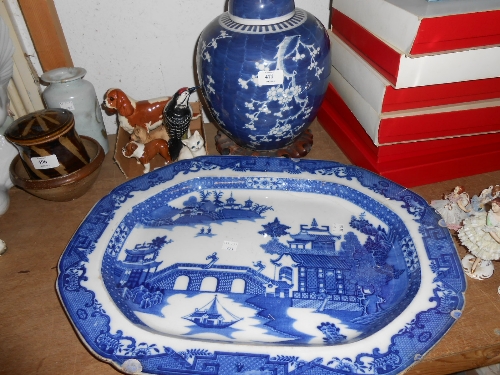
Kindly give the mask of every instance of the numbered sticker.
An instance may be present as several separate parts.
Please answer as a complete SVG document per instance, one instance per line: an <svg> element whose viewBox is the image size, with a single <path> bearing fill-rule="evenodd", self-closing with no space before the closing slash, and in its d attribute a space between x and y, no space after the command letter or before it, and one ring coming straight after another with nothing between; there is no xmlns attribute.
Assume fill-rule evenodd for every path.
<svg viewBox="0 0 500 375"><path fill-rule="evenodd" d="M275 85L282 84L284 79L284 75L282 70L275 70L273 71L259 71L258 76L258 84L262 86L267 85Z"/></svg>
<svg viewBox="0 0 500 375"><path fill-rule="evenodd" d="M223 244L222 248L223 250L236 251L238 244L237 242L229 241L224 241Z"/></svg>
<svg viewBox="0 0 500 375"><path fill-rule="evenodd" d="M341 224L334 223L331 228L332 232L337 233L343 233L344 231L344 226L345 225Z"/></svg>
<svg viewBox="0 0 500 375"><path fill-rule="evenodd" d="M59 103L60 107L61 108L69 110L75 110L75 109L74 105L72 101L64 101Z"/></svg>
<svg viewBox="0 0 500 375"><path fill-rule="evenodd" d="M56 155L48 155L50 156L38 157L32 157L31 160L35 169L44 169L55 168L59 166L60 164L58 160Z"/></svg>

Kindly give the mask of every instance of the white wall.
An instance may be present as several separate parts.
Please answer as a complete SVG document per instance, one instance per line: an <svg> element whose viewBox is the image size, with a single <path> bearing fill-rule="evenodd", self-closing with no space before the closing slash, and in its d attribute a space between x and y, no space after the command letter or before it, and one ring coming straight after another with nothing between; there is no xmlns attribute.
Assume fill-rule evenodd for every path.
<svg viewBox="0 0 500 375"><path fill-rule="evenodd" d="M137 100L147 99L163 96L171 96L180 87L195 85L194 57L197 39L204 27L212 20L224 11L226 0L162 0L54 0L74 65L86 68L88 73L85 78L93 84L100 100L108 88L118 87ZM295 0L296 6L314 14L327 28L329 24L330 0ZM107 132L113 135L117 130L115 118L104 115ZM192 96L192 100L197 100L197 96Z"/></svg>

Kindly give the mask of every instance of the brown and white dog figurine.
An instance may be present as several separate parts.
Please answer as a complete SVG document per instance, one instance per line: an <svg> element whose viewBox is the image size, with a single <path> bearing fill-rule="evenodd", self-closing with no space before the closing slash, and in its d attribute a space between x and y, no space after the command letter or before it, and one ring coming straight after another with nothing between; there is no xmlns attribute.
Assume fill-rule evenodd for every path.
<svg viewBox="0 0 500 375"><path fill-rule="evenodd" d="M140 143L145 144L155 139L163 139L168 142L170 138L166 129L163 125L149 131L147 131L145 127L141 126L136 126L133 131L130 137L130 140Z"/></svg>
<svg viewBox="0 0 500 375"><path fill-rule="evenodd" d="M160 139L156 139L144 144L133 141L131 141L122 148L122 152L125 157L130 158L136 158L138 163L141 163L144 167L143 173L148 173L150 170L150 161L159 153L165 160L165 164L172 162L170 155L167 141Z"/></svg>
<svg viewBox="0 0 500 375"><path fill-rule="evenodd" d="M111 88L105 93L103 106L111 110L117 111L118 115L119 126L131 134L136 126L142 126L149 131L156 128L162 123L163 110L171 97L163 97L154 99L137 101L126 94L120 89L116 88Z"/></svg>

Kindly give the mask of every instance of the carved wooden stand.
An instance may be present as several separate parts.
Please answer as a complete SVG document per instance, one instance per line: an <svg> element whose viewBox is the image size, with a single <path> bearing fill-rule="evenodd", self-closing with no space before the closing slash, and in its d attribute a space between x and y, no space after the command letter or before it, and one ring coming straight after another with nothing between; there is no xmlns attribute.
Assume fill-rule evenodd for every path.
<svg viewBox="0 0 500 375"><path fill-rule="evenodd" d="M217 151L222 155L258 156L281 157L299 158L307 155L311 150L313 143L313 133L307 128L293 143L282 149L258 151L245 148L238 145L224 133L220 129L215 137Z"/></svg>

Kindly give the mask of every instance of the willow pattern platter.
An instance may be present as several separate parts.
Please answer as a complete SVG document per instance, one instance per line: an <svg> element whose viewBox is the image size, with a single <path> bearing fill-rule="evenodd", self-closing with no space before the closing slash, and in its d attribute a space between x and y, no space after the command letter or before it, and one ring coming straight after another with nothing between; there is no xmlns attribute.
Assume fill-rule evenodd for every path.
<svg viewBox="0 0 500 375"><path fill-rule="evenodd" d="M222 375L227 374L266 375L309 374L398 374L420 359L442 337L461 314L466 284L459 258L448 230L437 225L439 217L423 198L395 183L361 168L327 161L228 156L207 157L178 162L122 184L98 202L82 223L60 258L57 289L69 317L85 345L99 358L109 362L125 373Z"/></svg>

